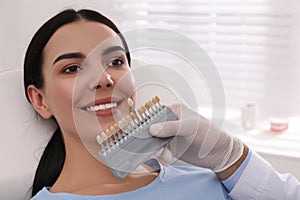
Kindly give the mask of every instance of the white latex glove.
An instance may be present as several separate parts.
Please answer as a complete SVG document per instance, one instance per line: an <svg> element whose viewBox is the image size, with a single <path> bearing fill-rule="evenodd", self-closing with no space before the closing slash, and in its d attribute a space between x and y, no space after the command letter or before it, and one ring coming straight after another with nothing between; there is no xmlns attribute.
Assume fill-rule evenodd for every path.
<svg viewBox="0 0 300 200"><path fill-rule="evenodd" d="M155 155L155 158L163 165L168 165L174 161L177 160L173 157L172 153L169 148L165 147L161 148Z"/></svg>
<svg viewBox="0 0 300 200"><path fill-rule="evenodd" d="M223 171L235 163L242 156L244 147L243 143L238 139L222 131L211 123L206 119L183 105L175 104L170 107L174 113L178 118L178 121L169 121L162 123L153 124L150 128L150 131L153 136L162 137L176 136L168 146L169 150L166 147L157 154L161 154L158 159L164 164L170 162L172 157L179 159L191 164L211 169L215 172L219 172Z"/></svg>

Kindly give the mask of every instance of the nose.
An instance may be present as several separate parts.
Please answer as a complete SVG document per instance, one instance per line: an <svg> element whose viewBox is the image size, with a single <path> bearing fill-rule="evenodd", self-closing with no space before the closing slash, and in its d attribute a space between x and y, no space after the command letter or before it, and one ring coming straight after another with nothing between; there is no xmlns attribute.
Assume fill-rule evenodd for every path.
<svg viewBox="0 0 300 200"><path fill-rule="evenodd" d="M110 74L106 73L104 73L100 78L100 80L95 84L94 89L108 89L112 87L113 87L114 83L114 82L111 77Z"/></svg>

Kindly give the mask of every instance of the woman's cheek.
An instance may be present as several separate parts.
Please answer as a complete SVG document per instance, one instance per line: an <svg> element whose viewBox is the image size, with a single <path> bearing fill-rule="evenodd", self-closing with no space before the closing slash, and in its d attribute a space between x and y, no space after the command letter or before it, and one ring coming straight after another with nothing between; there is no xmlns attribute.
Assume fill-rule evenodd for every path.
<svg viewBox="0 0 300 200"><path fill-rule="evenodd" d="M127 94L125 95L129 97L133 95L134 95L135 89L135 80L131 71L127 71L123 73L122 73L121 77L119 74L118 80L115 86L119 90L123 92L121 93Z"/></svg>
<svg viewBox="0 0 300 200"><path fill-rule="evenodd" d="M62 83L60 84L56 84L53 88L52 92L54 107L58 107L55 110L59 111L57 112L61 111L65 112L67 110L73 109L72 108L72 101L73 87L71 83ZM66 114L68 113L64 113ZM57 110L58 109L60 110Z"/></svg>

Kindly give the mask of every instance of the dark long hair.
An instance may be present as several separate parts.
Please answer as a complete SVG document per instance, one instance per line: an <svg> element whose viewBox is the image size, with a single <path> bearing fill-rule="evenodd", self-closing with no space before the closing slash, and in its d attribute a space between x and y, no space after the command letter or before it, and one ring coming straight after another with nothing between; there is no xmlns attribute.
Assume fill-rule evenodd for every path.
<svg viewBox="0 0 300 200"><path fill-rule="evenodd" d="M44 48L56 30L64 25L81 20L93 21L101 23L107 26L119 35L123 43L125 49L128 62L130 65L130 56L127 44L124 38L114 23L106 17L95 11L83 9L83 10L76 11L72 9L68 9L61 12L50 19L36 32L29 45L25 56L24 67L24 84L26 97L30 102L27 92L27 87L32 84L38 88L42 88L44 79L42 74L43 54ZM63 166L65 158L65 146L60 129L58 128L53 135L46 147L41 158L36 171L32 188L32 197L45 186L52 186L59 176Z"/></svg>

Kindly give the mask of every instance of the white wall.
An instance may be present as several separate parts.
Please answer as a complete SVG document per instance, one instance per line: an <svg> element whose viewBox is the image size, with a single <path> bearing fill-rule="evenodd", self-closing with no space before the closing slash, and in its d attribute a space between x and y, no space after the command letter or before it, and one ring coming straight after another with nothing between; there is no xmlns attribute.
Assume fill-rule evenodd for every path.
<svg viewBox="0 0 300 200"><path fill-rule="evenodd" d="M53 0L49 1L29 0L24 1L20 0L0 0L0 23L1 27L0 36L0 72L7 69L22 68L23 64L24 54L32 36L45 21L57 13L65 8L69 8L71 7L76 9L85 8L91 8L99 11L113 20L115 20L110 11L110 5L109 1L89 0Z"/></svg>

